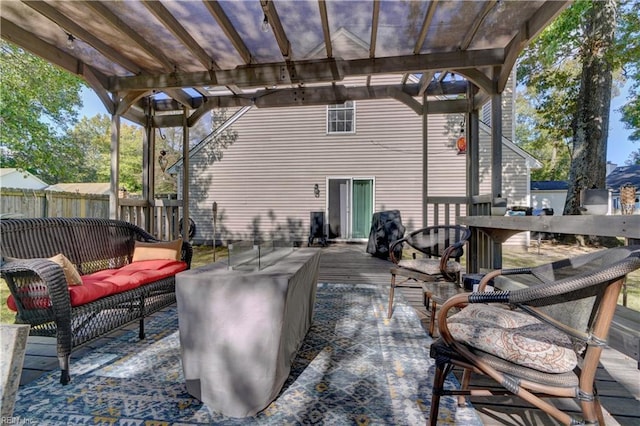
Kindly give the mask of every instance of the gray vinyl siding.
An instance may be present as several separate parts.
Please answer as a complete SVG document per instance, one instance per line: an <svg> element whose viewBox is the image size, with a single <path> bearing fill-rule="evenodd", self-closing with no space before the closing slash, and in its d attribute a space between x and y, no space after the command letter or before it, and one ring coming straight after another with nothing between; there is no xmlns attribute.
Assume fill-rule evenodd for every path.
<svg viewBox="0 0 640 426"><path fill-rule="evenodd" d="M327 183L329 178L365 178L374 180L374 211L400 209L404 226L410 231L422 227L422 117L400 102L390 100L356 101L356 134L326 134L327 106L313 106L289 108L251 109L231 126L239 135L234 144L225 151L221 161L208 165L204 149L191 157L190 215L196 224L195 242L212 241L212 203L216 200L218 208L216 239L225 243L236 240L275 239L306 241L309 231L309 218L312 211L327 211ZM430 115L428 121L429 137L428 160L428 196L464 196L466 192L466 155L458 155L454 145L460 133L461 115ZM489 164L482 164L482 193L490 192ZM483 158L490 159L489 138L485 135L483 139ZM524 160L519 157L512 159L516 169L524 168ZM505 162L512 161L508 150L504 149ZM316 198L313 191L316 183L321 194Z"/></svg>
<svg viewBox="0 0 640 426"><path fill-rule="evenodd" d="M507 199L507 206L526 206L529 202L529 191L530 171L525 160L507 144L503 143L502 162L502 191L501 196ZM480 130L480 194L491 194L491 134ZM528 233L519 233L507 240L506 245L528 245Z"/></svg>
<svg viewBox="0 0 640 426"><path fill-rule="evenodd" d="M515 89L515 68L510 76L502 95L502 133L504 137L511 141L515 140ZM481 121L490 126L491 126L491 102L489 101L484 104L481 110Z"/></svg>
<svg viewBox="0 0 640 426"><path fill-rule="evenodd" d="M421 119L412 110L393 100L356 103L356 134L326 134L326 106L272 109L252 109L232 127L238 134L238 139L224 154L223 160L209 168L204 164L202 156L197 156L191 161L192 181L190 213L207 240L212 232L211 205L214 200L218 203L217 239L228 240L259 238L294 238L304 240L308 236L309 216L311 211L325 211L327 178L374 178L374 210L400 209L405 226L419 227L421 223L420 200L422 196L421 183ZM321 195L316 199L312 189L317 183Z"/></svg>

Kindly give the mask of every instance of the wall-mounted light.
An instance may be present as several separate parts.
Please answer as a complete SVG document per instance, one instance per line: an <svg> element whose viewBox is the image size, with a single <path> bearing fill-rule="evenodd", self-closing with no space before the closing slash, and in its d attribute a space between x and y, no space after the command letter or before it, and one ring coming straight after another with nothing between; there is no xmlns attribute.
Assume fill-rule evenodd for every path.
<svg viewBox="0 0 640 426"><path fill-rule="evenodd" d="M72 34L68 33L67 34L67 40L66 45L69 50L73 50L75 47L75 38Z"/></svg>
<svg viewBox="0 0 640 426"><path fill-rule="evenodd" d="M315 198L319 198L320 194L319 184L318 186L317 182L314 186L314 194Z"/></svg>
<svg viewBox="0 0 640 426"><path fill-rule="evenodd" d="M269 32L270 28L270 26L267 17L265 13L263 20L261 24L261 31L265 33Z"/></svg>

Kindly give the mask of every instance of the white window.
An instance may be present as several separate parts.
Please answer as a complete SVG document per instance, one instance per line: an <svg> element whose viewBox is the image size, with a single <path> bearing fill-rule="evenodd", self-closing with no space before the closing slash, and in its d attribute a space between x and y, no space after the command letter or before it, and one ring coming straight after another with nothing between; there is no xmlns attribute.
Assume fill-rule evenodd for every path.
<svg viewBox="0 0 640 426"><path fill-rule="evenodd" d="M327 133L331 134L336 133L355 133L355 101L346 101L346 103L330 105L327 108Z"/></svg>

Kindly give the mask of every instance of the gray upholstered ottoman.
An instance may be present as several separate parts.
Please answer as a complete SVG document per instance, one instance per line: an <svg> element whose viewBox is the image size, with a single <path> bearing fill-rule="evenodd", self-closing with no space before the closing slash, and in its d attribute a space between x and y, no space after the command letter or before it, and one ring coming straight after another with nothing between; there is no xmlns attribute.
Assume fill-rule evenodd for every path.
<svg viewBox="0 0 640 426"><path fill-rule="evenodd" d="M188 392L212 409L233 418L251 416L267 407L276 397L289 374L291 363L312 322L320 255L320 249L305 248L296 250L273 265L259 271L246 272L228 269L226 260L180 273L176 277L176 290L183 369Z"/></svg>

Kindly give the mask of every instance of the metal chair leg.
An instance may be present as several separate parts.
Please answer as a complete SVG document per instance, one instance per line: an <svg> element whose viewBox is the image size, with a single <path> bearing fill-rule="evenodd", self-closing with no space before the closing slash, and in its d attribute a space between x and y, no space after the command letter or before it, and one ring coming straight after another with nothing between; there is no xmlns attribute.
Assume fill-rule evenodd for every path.
<svg viewBox="0 0 640 426"><path fill-rule="evenodd" d="M391 319L393 311L394 289L395 291L396 281L396 275L392 273L391 276L391 282L389 294L388 316L388 319Z"/></svg>

